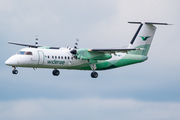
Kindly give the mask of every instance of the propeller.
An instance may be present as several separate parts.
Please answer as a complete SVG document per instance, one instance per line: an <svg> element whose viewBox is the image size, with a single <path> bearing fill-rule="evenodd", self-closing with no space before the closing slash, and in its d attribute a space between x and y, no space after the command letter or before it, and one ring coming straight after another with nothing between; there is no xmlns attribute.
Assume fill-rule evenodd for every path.
<svg viewBox="0 0 180 120"><path fill-rule="evenodd" d="M78 47L77 49L79 40L77 38L75 44L73 51L72 49L70 52L71 53L75 56L73 57L76 58L77 51Z"/></svg>
<svg viewBox="0 0 180 120"><path fill-rule="evenodd" d="M38 45L38 36L36 35L35 41L36 39L35 44L37 47Z"/></svg>
<svg viewBox="0 0 180 120"><path fill-rule="evenodd" d="M74 49L78 49L77 48L79 41L77 38L75 44Z"/></svg>
<svg viewBox="0 0 180 120"><path fill-rule="evenodd" d="M75 45L73 50L69 51L74 55L77 54L77 51L78 47L77 49L78 45L79 40L77 38L75 44Z"/></svg>
<svg viewBox="0 0 180 120"><path fill-rule="evenodd" d="M66 45L66 48L70 50L72 48L68 45Z"/></svg>

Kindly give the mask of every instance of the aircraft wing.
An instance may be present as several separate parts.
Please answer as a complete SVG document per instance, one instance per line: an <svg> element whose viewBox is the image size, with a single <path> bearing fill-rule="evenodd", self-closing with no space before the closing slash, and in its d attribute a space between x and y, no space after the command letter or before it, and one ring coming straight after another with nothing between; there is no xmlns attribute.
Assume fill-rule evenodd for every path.
<svg viewBox="0 0 180 120"><path fill-rule="evenodd" d="M87 51L92 52L96 52L107 53L111 53L122 52L127 53L128 51L137 50L145 50L142 48L127 48L125 49L90 49Z"/></svg>
<svg viewBox="0 0 180 120"><path fill-rule="evenodd" d="M8 44L20 45L21 46L34 47L32 48L43 47L41 46L35 45L25 44L12 42L8 42Z"/></svg>

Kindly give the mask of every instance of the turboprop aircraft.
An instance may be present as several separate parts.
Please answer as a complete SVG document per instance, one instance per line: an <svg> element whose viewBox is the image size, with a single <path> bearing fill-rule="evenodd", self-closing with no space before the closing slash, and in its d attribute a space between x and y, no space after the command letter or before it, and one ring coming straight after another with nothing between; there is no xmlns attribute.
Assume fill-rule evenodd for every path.
<svg viewBox="0 0 180 120"><path fill-rule="evenodd" d="M148 59L147 55L156 30L156 27L153 25L170 25L166 23L143 22L127 22L130 23L135 24L139 24L139 26L128 47L120 49L119 48L109 49L82 49L77 47L78 45L78 41L77 39L74 48L66 47L57 47L39 46L38 43L38 38L36 38L36 42L35 45L24 44L12 42L7 42L10 44L18 45L28 47L22 49L17 53L9 58L5 63L6 65L14 67L12 73L14 74L18 74L17 67L40 68L49 68L54 69L52 73L54 76L58 76L60 73L58 69L65 69L88 70L92 70L91 77L93 78L97 78L98 76L97 70L106 70L133 64L142 62Z"/></svg>

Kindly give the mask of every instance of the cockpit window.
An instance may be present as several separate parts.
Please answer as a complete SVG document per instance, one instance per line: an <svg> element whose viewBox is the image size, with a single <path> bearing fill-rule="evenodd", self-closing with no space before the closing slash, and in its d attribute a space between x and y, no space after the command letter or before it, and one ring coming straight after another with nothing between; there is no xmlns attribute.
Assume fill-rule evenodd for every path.
<svg viewBox="0 0 180 120"><path fill-rule="evenodd" d="M20 51L16 54L25 55L32 55L32 52L28 51Z"/></svg>
<svg viewBox="0 0 180 120"><path fill-rule="evenodd" d="M32 52L25 52L25 55L32 55Z"/></svg>
<svg viewBox="0 0 180 120"><path fill-rule="evenodd" d="M25 53L25 51L20 51L16 54L24 55Z"/></svg>

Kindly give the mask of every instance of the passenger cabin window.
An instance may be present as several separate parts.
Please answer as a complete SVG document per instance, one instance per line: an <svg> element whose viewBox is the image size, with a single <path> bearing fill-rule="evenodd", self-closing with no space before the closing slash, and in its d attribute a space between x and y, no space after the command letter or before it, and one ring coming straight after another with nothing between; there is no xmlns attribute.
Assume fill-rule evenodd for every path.
<svg viewBox="0 0 180 120"><path fill-rule="evenodd" d="M54 56L52 56L52 59L54 59Z"/></svg>
<svg viewBox="0 0 180 120"><path fill-rule="evenodd" d="M16 54L25 55L32 55L32 52L28 51L20 51Z"/></svg>
<svg viewBox="0 0 180 120"><path fill-rule="evenodd" d="M60 59L60 56L58 56L58 59Z"/></svg>
<svg viewBox="0 0 180 120"><path fill-rule="evenodd" d="M55 56L55 59L57 59L57 56Z"/></svg>

